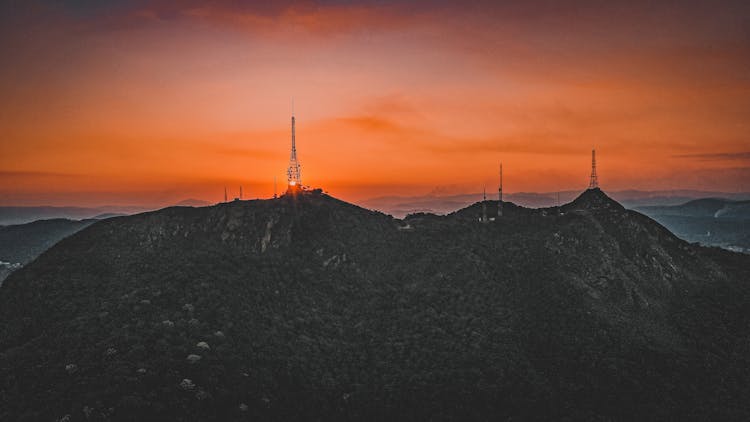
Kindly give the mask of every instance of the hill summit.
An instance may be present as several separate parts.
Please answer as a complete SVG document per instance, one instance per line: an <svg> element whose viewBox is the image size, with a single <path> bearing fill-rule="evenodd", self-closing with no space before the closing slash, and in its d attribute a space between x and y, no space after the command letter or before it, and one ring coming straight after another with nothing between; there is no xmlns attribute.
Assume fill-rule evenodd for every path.
<svg viewBox="0 0 750 422"><path fill-rule="evenodd" d="M588 420L743 419L750 417L750 394L745 382L750 376L749 256L684 243L651 219L622 207L597 188L558 208L530 209L504 203L502 218L480 224L481 202L447 216L417 213L402 220L354 206L316 191L271 200L237 201L203 208L179 207L100 221L67 238L12 275L0 289L0 420L133 420L458 419ZM496 216L497 201L485 201L486 210Z"/></svg>
<svg viewBox="0 0 750 422"><path fill-rule="evenodd" d="M593 188L585 191L573 201L564 208L569 209L612 209L618 211L623 211L624 207L608 196L599 188Z"/></svg>

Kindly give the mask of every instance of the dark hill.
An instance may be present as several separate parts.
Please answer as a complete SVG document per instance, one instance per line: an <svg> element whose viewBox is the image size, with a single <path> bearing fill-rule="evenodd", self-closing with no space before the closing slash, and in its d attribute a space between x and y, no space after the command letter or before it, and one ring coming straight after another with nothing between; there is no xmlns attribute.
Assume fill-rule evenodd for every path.
<svg viewBox="0 0 750 422"><path fill-rule="evenodd" d="M240 201L203 208L174 207L154 212L100 221L62 241L7 279L0 291L0 420L53 420L70 414L72 420L330 420L334 419L463 420L747 420L750 416L750 321L749 256L690 245L645 216L622 208L597 189L560 208L532 210L504 203L504 218L480 224L481 203L444 217L421 214L398 220L315 193L264 201ZM486 201L488 213L495 216L498 202Z"/></svg>

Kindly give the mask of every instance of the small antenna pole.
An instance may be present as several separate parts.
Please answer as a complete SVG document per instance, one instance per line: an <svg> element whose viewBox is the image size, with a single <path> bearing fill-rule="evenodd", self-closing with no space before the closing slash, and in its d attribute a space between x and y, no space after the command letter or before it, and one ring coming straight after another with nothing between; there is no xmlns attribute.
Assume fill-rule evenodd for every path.
<svg viewBox="0 0 750 422"><path fill-rule="evenodd" d="M481 223L485 223L489 220L487 218L486 205L486 184L483 188L483 192L482 211Z"/></svg>
<svg viewBox="0 0 750 422"><path fill-rule="evenodd" d="M224 188L224 202L228 202L227 191L226 185Z"/></svg>
<svg viewBox="0 0 750 422"><path fill-rule="evenodd" d="M502 217L503 213L503 174L502 161L499 166L499 178L498 201L498 212L497 210L498 217Z"/></svg>

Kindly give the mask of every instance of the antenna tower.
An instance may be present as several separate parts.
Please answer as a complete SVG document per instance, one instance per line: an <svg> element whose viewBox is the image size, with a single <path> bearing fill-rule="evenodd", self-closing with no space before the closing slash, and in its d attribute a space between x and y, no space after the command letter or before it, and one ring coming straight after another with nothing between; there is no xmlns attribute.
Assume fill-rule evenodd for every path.
<svg viewBox="0 0 750 422"><path fill-rule="evenodd" d="M486 186L485 187L484 185L483 190L482 213L481 222L484 223L488 221L487 217L486 206Z"/></svg>
<svg viewBox="0 0 750 422"><path fill-rule="evenodd" d="M596 170L596 164L595 149L592 149L592 169L590 178L589 189L595 189L599 187L598 180L598 178Z"/></svg>
<svg viewBox="0 0 750 422"><path fill-rule="evenodd" d="M277 197L277 179L275 175L274 178L274 191L273 198L276 199Z"/></svg>
<svg viewBox="0 0 750 422"><path fill-rule="evenodd" d="M292 110L291 125L291 150L289 166L287 171L288 181L288 186L293 187L297 186L301 187L301 170L300 165L297 158L296 148L295 131L295 118L294 113Z"/></svg>
<svg viewBox="0 0 750 422"><path fill-rule="evenodd" d="M239 188L239 199L242 199L243 197L243 190L241 185Z"/></svg>
<svg viewBox="0 0 750 422"><path fill-rule="evenodd" d="M502 217L503 213L503 180L502 163L500 163L499 170L499 177L500 184L499 182L498 197L498 209L497 213L498 217Z"/></svg>
<svg viewBox="0 0 750 422"><path fill-rule="evenodd" d="M228 202L227 191L226 185L224 188L224 202Z"/></svg>

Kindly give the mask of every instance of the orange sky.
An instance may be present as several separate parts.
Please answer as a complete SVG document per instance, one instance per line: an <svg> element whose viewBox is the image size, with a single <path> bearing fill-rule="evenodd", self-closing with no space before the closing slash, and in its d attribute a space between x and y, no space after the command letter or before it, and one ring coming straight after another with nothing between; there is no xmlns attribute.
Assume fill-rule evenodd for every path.
<svg viewBox="0 0 750 422"><path fill-rule="evenodd" d="M591 148L597 147L600 181L605 190L701 189L733 192L750 191L750 9L741 2L668 2L616 5L599 2L526 2L521 6L499 6L488 3L394 2L310 2L269 7L237 6L235 2L143 2L73 2L63 8L52 1L0 6L0 196L0 205L92 205L115 204L164 205L186 198L220 201L226 184L233 193L241 183L250 197L270 197L275 175L283 186L288 158L290 98L295 97L298 149L305 182L353 202L379 195L474 192L495 187L498 161L504 162L506 191L551 191L586 188Z"/></svg>

